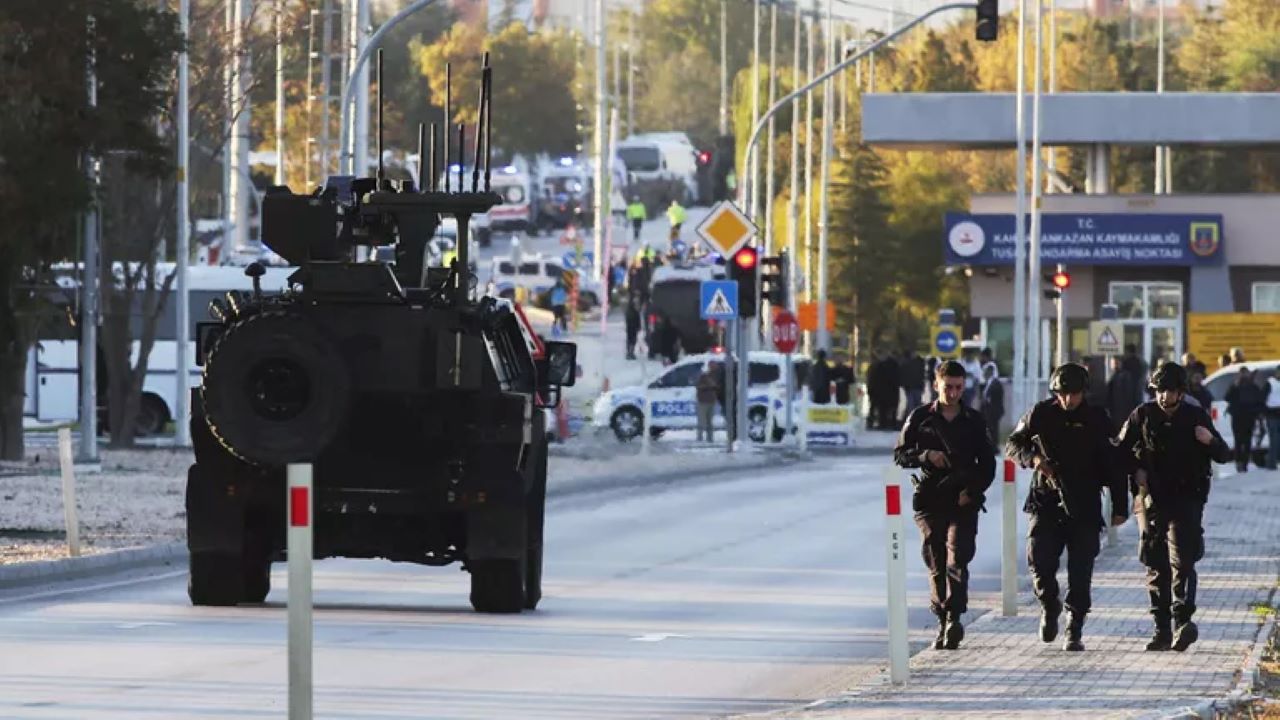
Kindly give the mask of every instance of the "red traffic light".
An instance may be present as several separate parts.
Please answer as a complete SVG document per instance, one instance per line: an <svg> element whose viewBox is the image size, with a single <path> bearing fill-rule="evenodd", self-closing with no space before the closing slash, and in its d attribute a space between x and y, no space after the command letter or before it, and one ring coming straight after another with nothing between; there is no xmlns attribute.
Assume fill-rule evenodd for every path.
<svg viewBox="0 0 1280 720"><path fill-rule="evenodd" d="M703 150L698 152L697 157L698 164L702 165L706 165L710 164L712 156L710 151Z"/></svg>
<svg viewBox="0 0 1280 720"><path fill-rule="evenodd" d="M1055 287L1060 290L1066 289L1070 286L1071 280L1070 275L1066 272L1055 272L1052 277L1052 282Z"/></svg>
<svg viewBox="0 0 1280 720"><path fill-rule="evenodd" d="M752 247L745 247L736 252L732 260L742 271L750 271L754 269L758 261L758 255L756 249Z"/></svg>

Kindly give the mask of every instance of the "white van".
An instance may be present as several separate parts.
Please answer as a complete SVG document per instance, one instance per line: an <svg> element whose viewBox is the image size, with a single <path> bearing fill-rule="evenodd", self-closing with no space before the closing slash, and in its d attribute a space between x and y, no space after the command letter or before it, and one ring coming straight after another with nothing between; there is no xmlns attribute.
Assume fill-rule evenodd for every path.
<svg viewBox="0 0 1280 720"><path fill-rule="evenodd" d="M659 180L673 180L682 182L685 187L685 197L681 199L683 205L691 205L697 196L697 162L696 151L692 145L659 134L655 136L635 135L617 145L617 156L625 164L629 176L636 182Z"/></svg>

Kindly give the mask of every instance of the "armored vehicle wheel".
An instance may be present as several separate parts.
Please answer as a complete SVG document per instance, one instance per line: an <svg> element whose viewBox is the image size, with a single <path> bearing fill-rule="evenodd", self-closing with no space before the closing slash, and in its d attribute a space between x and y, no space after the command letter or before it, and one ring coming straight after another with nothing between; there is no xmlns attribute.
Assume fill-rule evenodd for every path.
<svg viewBox="0 0 1280 720"><path fill-rule="evenodd" d="M516 559L506 558L495 558L469 561L468 566L471 576L471 588L470 599L473 607L477 612L488 613L519 613L525 604L526 557Z"/></svg>
<svg viewBox="0 0 1280 720"><path fill-rule="evenodd" d="M528 516L527 520L528 538L526 557L524 600L523 607L527 610L535 610L542 595L541 583L542 575L547 463L549 448L548 443L543 443L538 461L535 468L534 484L528 496Z"/></svg>
<svg viewBox="0 0 1280 720"><path fill-rule="evenodd" d="M541 543L536 546L531 546L526 553L526 570L523 609L528 610L535 610L541 598L542 592L541 586L543 557L543 547Z"/></svg>
<svg viewBox="0 0 1280 720"><path fill-rule="evenodd" d="M626 442L639 436L644 424L643 418L637 408L625 407L616 411L611 418L610 425L619 441Z"/></svg>
<svg viewBox="0 0 1280 720"><path fill-rule="evenodd" d="M270 590L270 579L271 561L268 550L258 531L249 530L246 535L244 548L241 559L242 601L250 603L263 603Z"/></svg>
<svg viewBox="0 0 1280 720"><path fill-rule="evenodd" d="M232 606L241 601L241 559L232 553L194 552L190 554L189 565L188 594L193 605L202 606Z"/></svg>
<svg viewBox="0 0 1280 720"><path fill-rule="evenodd" d="M243 601L250 603L263 603L270 591L270 562L251 562L246 558L242 565Z"/></svg>
<svg viewBox="0 0 1280 720"><path fill-rule="evenodd" d="M306 319L290 313L266 312L248 318L233 326L215 343L206 362L202 394L206 418L211 431L230 452L250 462L277 465L313 459L329 444L346 416L350 400L350 376L339 350Z"/></svg>

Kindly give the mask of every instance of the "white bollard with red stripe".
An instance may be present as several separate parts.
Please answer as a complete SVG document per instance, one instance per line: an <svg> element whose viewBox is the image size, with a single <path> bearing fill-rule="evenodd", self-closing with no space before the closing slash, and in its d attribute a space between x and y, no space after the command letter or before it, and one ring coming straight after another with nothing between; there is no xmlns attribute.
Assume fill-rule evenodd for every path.
<svg viewBox="0 0 1280 720"><path fill-rule="evenodd" d="M1001 570L1002 614L1006 617L1017 616L1017 549L1018 545L1017 530L1017 479L1016 467L1013 461L1006 459L1003 464L1002 501L1002 537Z"/></svg>
<svg viewBox="0 0 1280 720"><path fill-rule="evenodd" d="M287 543L288 589L287 605L288 621L288 644L289 720L311 720L313 708L312 657L313 623L312 612L313 518L313 477L311 464L289 464L287 468Z"/></svg>
<svg viewBox="0 0 1280 720"><path fill-rule="evenodd" d="M890 679L892 683L906 683L909 672L909 649L908 638L904 525L902 514L900 471L892 465L885 474L886 524L886 547L888 602L887 609L890 663Z"/></svg>

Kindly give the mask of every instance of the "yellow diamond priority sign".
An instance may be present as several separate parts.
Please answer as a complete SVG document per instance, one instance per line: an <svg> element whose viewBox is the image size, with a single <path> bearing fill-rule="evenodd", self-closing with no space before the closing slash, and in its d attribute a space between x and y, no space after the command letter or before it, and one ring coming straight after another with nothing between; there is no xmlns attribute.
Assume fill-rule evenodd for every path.
<svg viewBox="0 0 1280 720"><path fill-rule="evenodd" d="M758 232L756 227L731 201L722 201L713 207L709 214L696 229L697 233L710 248L725 258L729 258L751 239Z"/></svg>

